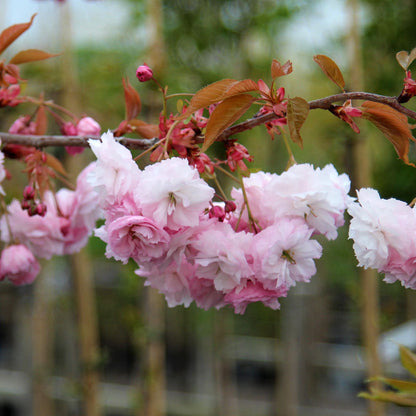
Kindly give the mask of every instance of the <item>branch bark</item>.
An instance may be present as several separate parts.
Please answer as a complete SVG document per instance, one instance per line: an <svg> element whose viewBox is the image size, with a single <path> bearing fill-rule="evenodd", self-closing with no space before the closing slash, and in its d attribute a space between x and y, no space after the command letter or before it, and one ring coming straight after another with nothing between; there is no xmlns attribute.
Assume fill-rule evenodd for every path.
<svg viewBox="0 0 416 416"><path fill-rule="evenodd" d="M0 139L3 144L16 144L41 148L56 146L66 146L89 147L88 143L88 139L100 140L100 137L96 136L87 137L83 136L71 136L49 135L35 136L37 135L20 135L0 132ZM350 99L371 101L385 104L412 119L416 121L416 112L401 105L397 97L387 96L364 92L344 92L308 102L310 109L313 110L318 109L329 110L334 102L343 102ZM273 120L279 117L273 113L268 114L246 120L240 123L229 127L217 137L216 141L225 141L234 135L257 127ZM125 146L131 149L139 149L144 150L153 146L158 142L159 138L145 139L138 139L123 137L119 137L118 141ZM203 136L197 138L197 142L203 142Z"/></svg>

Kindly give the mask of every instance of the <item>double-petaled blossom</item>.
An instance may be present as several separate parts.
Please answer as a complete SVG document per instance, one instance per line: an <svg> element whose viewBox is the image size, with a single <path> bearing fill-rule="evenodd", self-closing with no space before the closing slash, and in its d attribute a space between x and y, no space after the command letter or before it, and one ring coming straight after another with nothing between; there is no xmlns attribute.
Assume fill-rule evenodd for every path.
<svg viewBox="0 0 416 416"><path fill-rule="evenodd" d="M11 245L3 249L0 256L0 280L8 280L15 285L21 285L33 283L40 271L40 266L33 254L27 247L21 244L14 245Z"/></svg>
<svg viewBox="0 0 416 416"><path fill-rule="evenodd" d="M9 129L8 132L12 134L31 135L37 134L36 133L36 122L32 121L32 117L28 115L24 115L26 116L21 116L13 122L13 123Z"/></svg>
<svg viewBox="0 0 416 416"><path fill-rule="evenodd" d="M365 188L357 192L358 201L349 204L348 211L352 217L348 237L354 241L353 248L360 267L373 268L385 274L385 280L390 283L399 280L403 286L416 289L416 210L410 207L404 202L393 198L383 200L375 189Z"/></svg>
<svg viewBox="0 0 416 416"><path fill-rule="evenodd" d="M124 196L136 188L141 173L137 165L134 161L130 151L115 140L112 132L107 132L102 135L100 140L96 140L90 139L88 142L97 159L96 165L88 177L89 183L96 191L99 196L99 204L111 204L118 200L122 200Z"/></svg>
<svg viewBox="0 0 416 416"><path fill-rule="evenodd" d="M194 226L198 225L201 212L208 207L211 200L214 194L214 190L204 181L200 178L197 170L191 167L185 159L177 158L171 158L146 167L140 177L140 184L135 191L135 197L140 204L142 209L143 215L153 219L158 224L163 227L166 226L173 230L178 229L184 226Z"/></svg>

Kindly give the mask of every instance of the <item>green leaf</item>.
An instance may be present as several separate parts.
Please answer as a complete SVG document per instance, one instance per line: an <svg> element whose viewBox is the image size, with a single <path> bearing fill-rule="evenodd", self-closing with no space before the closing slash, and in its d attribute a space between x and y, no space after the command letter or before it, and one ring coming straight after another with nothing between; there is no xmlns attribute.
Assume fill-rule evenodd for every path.
<svg viewBox="0 0 416 416"><path fill-rule="evenodd" d="M383 377L378 377L371 380L375 380L380 381L402 393L411 394L415 394L415 398L416 396L416 383L408 381L389 378Z"/></svg>
<svg viewBox="0 0 416 416"><path fill-rule="evenodd" d="M400 345L400 354L401 362L404 368L409 371L412 375L416 377L416 355L414 354L407 348L402 345Z"/></svg>
<svg viewBox="0 0 416 416"><path fill-rule="evenodd" d="M300 134L300 130L306 119L308 115L309 111L309 105L307 101L300 97L296 97L292 98L289 98L287 106L287 118L290 135L293 142L297 144L303 149L303 142L302 138Z"/></svg>
<svg viewBox="0 0 416 416"><path fill-rule="evenodd" d="M382 390L376 389L371 389L370 393L364 392L358 394L358 397L378 401L393 403L397 405L411 407L416 407L416 395L411 395Z"/></svg>

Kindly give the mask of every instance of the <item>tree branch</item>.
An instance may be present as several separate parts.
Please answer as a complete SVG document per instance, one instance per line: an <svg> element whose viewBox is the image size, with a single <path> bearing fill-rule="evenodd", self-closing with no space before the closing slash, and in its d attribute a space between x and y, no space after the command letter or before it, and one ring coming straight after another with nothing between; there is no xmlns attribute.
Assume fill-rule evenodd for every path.
<svg viewBox="0 0 416 416"><path fill-rule="evenodd" d="M338 102L342 102L350 99L357 100L366 100L385 104L389 106L410 118L416 120L416 112L405 107L400 104L397 97L387 96L363 92L347 92L333 95L319 99L313 100L308 102L310 109L322 109L326 110L330 109L332 104ZM0 132L0 137L3 144L16 144L41 148L52 146L69 146L88 147L88 139L100 140L100 137L63 136L47 135L40 136L30 135L20 135ZM227 141L231 136L264 124L273 120L279 117L273 113L269 113L261 116L252 118L235 125L229 127L217 137L217 141ZM156 144L159 138L147 139L138 139L121 137L117 140L125 146L131 149L140 149L144 150ZM202 142L202 137L197 140Z"/></svg>

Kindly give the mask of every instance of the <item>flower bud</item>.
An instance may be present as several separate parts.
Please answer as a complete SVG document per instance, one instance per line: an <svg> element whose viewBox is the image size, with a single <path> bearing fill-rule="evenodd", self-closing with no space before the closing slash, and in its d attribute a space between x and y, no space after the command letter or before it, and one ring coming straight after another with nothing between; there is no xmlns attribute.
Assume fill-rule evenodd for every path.
<svg viewBox="0 0 416 416"><path fill-rule="evenodd" d="M139 66L136 71L136 76L140 82L145 82L151 80L153 77L153 73L152 69L145 64L140 66Z"/></svg>
<svg viewBox="0 0 416 416"><path fill-rule="evenodd" d="M44 203L40 203L36 205L36 214L42 217L45 216L45 215L47 211L47 207Z"/></svg>
<svg viewBox="0 0 416 416"><path fill-rule="evenodd" d="M97 121L90 117L84 117L79 120L79 121L76 126L77 130L77 134L80 136L100 136L101 132L101 128Z"/></svg>
<svg viewBox="0 0 416 416"><path fill-rule="evenodd" d="M226 213L233 212L236 210L236 206L235 202L229 200L225 202L225 206L224 208Z"/></svg>
<svg viewBox="0 0 416 416"><path fill-rule="evenodd" d="M30 200L34 199L35 195L35 190L31 185L27 185L24 189L23 194L24 199L26 200Z"/></svg>

